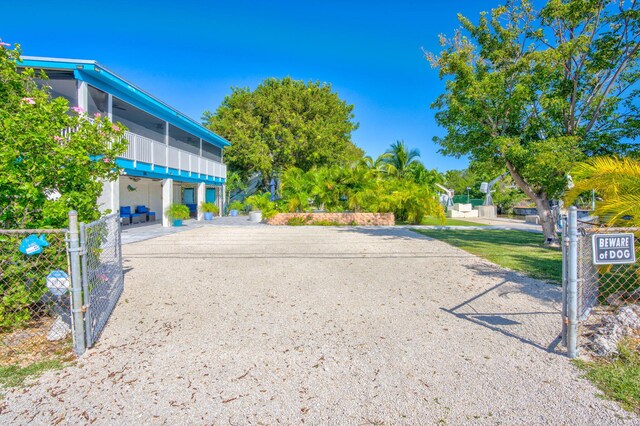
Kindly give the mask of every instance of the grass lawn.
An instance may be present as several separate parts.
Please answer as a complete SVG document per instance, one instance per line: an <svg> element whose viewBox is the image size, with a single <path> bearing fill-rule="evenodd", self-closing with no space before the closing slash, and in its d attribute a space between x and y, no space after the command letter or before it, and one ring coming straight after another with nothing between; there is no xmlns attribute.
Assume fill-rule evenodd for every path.
<svg viewBox="0 0 640 426"><path fill-rule="evenodd" d="M562 255L560 250L547 248L543 243L543 236L539 234L520 231L504 230L459 230L416 229L413 231L445 242L504 267L527 274L532 277L560 284L562 279Z"/></svg>
<svg viewBox="0 0 640 426"><path fill-rule="evenodd" d="M619 344L619 356L611 360L585 361L579 360L575 362L580 368L586 371L586 377L596 384L599 389L603 391L605 397L619 402L623 408L638 413L640 409L640 355L637 350L637 342L628 341Z"/></svg>
<svg viewBox="0 0 640 426"><path fill-rule="evenodd" d="M47 361L37 362L25 367L21 367L17 365L0 366L0 385L7 387L13 387L22 385L27 378L34 378L40 375L47 370L54 370L63 368L65 364L59 360L45 360Z"/></svg>
<svg viewBox="0 0 640 426"><path fill-rule="evenodd" d="M421 225L434 226L486 226L486 225L458 219L446 218L444 225L438 218L434 217L426 217L422 220ZM400 221L396 221L396 225L406 225L409 223Z"/></svg>

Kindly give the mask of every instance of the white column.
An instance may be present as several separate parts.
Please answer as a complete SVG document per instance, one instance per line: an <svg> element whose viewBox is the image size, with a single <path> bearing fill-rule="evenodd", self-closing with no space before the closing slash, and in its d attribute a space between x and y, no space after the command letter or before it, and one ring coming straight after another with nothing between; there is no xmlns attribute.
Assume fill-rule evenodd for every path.
<svg viewBox="0 0 640 426"><path fill-rule="evenodd" d="M99 208L102 213L106 213L108 211L111 213L118 213L120 205L119 198L119 192L120 180L119 176L117 180L112 182L106 181L103 182L103 187L102 192L98 199L98 204Z"/></svg>
<svg viewBox="0 0 640 426"><path fill-rule="evenodd" d="M172 225L166 213L169 207L173 202L173 179L169 178L162 181L162 219L163 227L168 227Z"/></svg>
<svg viewBox="0 0 640 426"><path fill-rule="evenodd" d="M200 208L200 204L205 201L206 195L206 184L203 182L199 182L197 188L197 195L196 202L198 206L197 213L197 220L199 221L203 221L204 219L204 214L201 210Z"/></svg>
<svg viewBox="0 0 640 426"><path fill-rule="evenodd" d="M78 106L88 113L88 85L86 82L82 81L78 81Z"/></svg>
<svg viewBox="0 0 640 426"><path fill-rule="evenodd" d="M223 184L221 188L221 197L219 197L220 203L220 211L219 215L222 216L225 205L226 199L226 185Z"/></svg>
<svg viewBox="0 0 640 426"><path fill-rule="evenodd" d="M107 94L107 114L109 119L112 120L113 120L113 97L111 93Z"/></svg>

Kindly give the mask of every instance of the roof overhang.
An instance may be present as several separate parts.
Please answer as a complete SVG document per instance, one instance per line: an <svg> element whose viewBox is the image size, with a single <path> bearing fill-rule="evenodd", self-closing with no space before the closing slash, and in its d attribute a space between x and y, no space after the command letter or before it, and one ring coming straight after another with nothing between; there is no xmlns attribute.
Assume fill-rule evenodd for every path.
<svg viewBox="0 0 640 426"><path fill-rule="evenodd" d="M38 69L65 70L72 70L76 79L86 82L99 89L109 93L143 110L191 133L207 142L220 147L230 146L230 142L200 124L194 120L119 76L94 60L86 60L22 56L18 66Z"/></svg>

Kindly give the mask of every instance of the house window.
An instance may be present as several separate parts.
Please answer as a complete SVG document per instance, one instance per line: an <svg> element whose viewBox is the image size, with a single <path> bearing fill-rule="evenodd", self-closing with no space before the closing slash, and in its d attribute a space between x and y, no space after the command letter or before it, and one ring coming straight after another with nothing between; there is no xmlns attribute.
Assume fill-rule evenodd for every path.
<svg viewBox="0 0 640 426"><path fill-rule="evenodd" d="M202 152L202 156L210 159L216 161L221 162L222 158L222 149L203 140Z"/></svg>
<svg viewBox="0 0 640 426"><path fill-rule="evenodd" d="M200 139L197 137L173 125L170 125L169 130L169 145L173 147L178 148L191 153L200 155Z"/></svg>
<svg viewBox="0 0 640 426"><path fill-rule="evenodd" d="M126 126L130 132L134 133L159 142L164 143L165 139L165 121L158 118L120 99L114 96L112 99L112 121L119 122Z"/></svg>
<svg viewBox="0 0 640 426"><path fill-rule="evenodd" d="M88 111L91 116L95 115L97 112L105 116L108 112L108 97L107 93L94 87L89 85L88 88Z"/></svg>
<svg viewBox="0 0 640 426"><path fill-rule="evenodd" d="M54 98L62 97L68 100L69 104L69 107L74 107L78 106L78 94L77 83L72 71L66 71L44 70L48 78L49 79L37 79L36 81L39 86L49 87L51 97Z"/></svg>

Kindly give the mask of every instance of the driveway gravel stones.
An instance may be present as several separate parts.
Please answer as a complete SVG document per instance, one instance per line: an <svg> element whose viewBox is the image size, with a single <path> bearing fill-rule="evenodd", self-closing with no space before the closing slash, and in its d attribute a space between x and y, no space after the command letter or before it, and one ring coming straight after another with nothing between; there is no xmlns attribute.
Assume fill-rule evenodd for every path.
<svg viewBox="0 0 640 426"><path fill-rule="evenodd" d="M58 372L48 372L28 387L9 391L0 405L0 424L410 424L552 424L583 425L640 424L637 417L598 397L598 392L557 348L560 320L559 288L515 274L453 247L403 229L307 227L210 227L195 229L124 246L126 289L98 344L73 366Z"/></svg>

